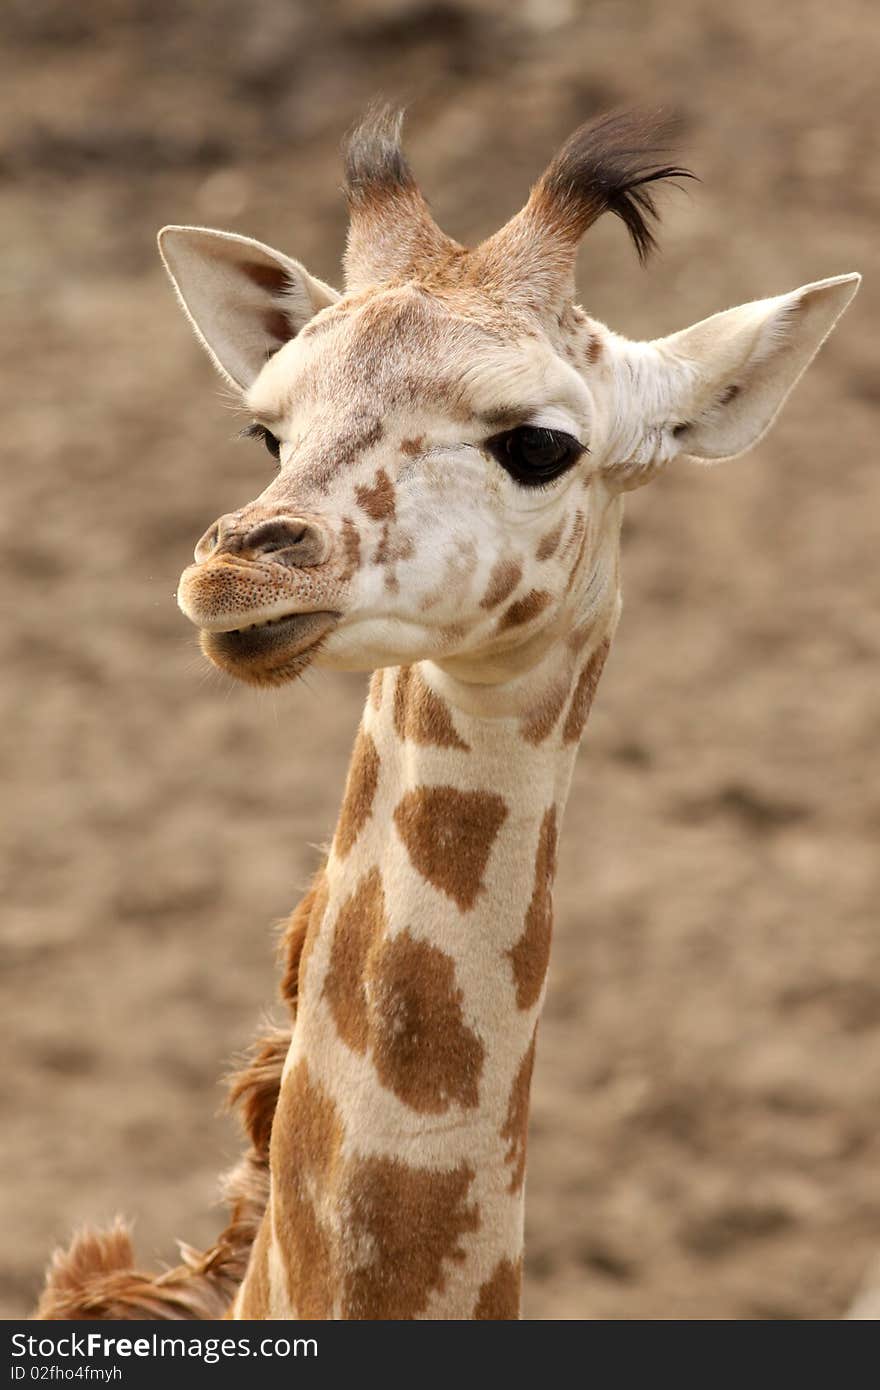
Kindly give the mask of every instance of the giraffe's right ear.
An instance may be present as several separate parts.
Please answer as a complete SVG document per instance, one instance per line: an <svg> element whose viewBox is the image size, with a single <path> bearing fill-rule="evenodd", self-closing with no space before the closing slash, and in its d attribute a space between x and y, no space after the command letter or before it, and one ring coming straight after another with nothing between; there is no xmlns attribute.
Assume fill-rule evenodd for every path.
<svg viewBox="0 0 880 1390"><path fill-rule="evenodd" d="M308 273L298 262L248 237L204 228L167 226L159 234L159 250L184 312L218 370L236 388L247 391L270 356L300 331L310 318L340 297L337 292Z"/></svg>

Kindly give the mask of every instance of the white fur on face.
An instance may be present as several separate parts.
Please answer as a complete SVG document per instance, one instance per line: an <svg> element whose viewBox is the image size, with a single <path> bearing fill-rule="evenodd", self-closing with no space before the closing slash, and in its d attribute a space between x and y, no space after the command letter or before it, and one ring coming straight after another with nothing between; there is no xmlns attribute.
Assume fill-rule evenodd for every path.
<svg viewBox="0 0 880 1390"><path fill-rule="evenodd" d="M599 519L607 512L607 496L599 474L607 426L587 382L542 334L503 335L447 311L412 289L370 295L361 307L332 309L271 359L248 394L248 405L281 441L281 472L254 504L313 515L335 536L334 562L346 574L342 621L322 648L322 663L361 670L431 657L482 660L493 666L520 665L524 648L535 658L563 627L577 625L580 574L588 578L592 559L601 551ZM520 423L561 431L580 441L586 451L570 470L546 486L528 487L514 480L485 447L488 439Z"/></svg>

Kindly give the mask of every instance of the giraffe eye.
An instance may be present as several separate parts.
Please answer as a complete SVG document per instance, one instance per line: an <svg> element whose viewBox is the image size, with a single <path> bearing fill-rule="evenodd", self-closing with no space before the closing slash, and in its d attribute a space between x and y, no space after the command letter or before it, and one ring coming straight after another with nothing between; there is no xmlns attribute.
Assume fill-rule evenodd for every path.
<svg viewBox="0 0 880 1390"><path fill-rule="evenodd" d="M244 437L262 440L271 456L277 461L280 457L280 441L265 426L258 422L253 422L241 432Z"/></svg>
<svg viewBox="0 0 880 1390"><path fill-rule="evenodd" d="M564 432L535 426L521 426L488 439L486 446L496 460L501 464L514 480L525 486L537 486L555 479L572 466L585 451L585 447L574 437Z"/></svg>

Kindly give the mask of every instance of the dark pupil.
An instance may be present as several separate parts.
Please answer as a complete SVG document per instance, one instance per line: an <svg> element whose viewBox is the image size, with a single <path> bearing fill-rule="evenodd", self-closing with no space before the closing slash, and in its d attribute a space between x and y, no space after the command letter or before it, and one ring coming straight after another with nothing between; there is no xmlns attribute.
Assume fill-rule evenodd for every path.
<svg viewBox="0 0 880 1390"><path fill-rule="evenodd" d="M582 447L576 439L564 432L532 426L522 426L488 440L487 446L492 454L515 480L526 486L539 484L556 478L576 461L582 452Z"/></svg>

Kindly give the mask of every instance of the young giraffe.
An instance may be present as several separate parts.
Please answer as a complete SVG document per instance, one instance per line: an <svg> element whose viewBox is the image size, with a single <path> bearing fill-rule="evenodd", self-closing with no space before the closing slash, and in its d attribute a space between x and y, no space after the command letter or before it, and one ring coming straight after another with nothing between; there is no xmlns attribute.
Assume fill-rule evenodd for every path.
<svg viewBox="0 0 880 1390"><path fill-rule="evenodd" d="M399 122L384 114L369 119L348 145L347 188L351 217L342 296L281 254L242 236L195 228L165 228L161 251L185 312L221 374L239 391L279 470L259 498L210 527L180 582L179 601L215 665L254 685L292 681L312 662L341 670L375 669L328 861L288 927L284 995L297 1012L293 1032L270 1038L240 1082L253 1146L234 1188L239 1207L217 1247L156 1280L131 1274L126 1235L87 1237L55 1263L41 1315L202 1316L227 1308L240 1318L513 1318L519 1315L529 1088L549 954L557 838L576 752L620 612L618 553L624 493L647 482L679 454L709 460L738 455L760 437L858 287L858 275L843 275L729 311L654 343L628 343L573 305L575 252L583 232L606 210L624 219L642 259L651 247L652 182L686 174L655 162L657 131L633 116L607 118L573 135L512 221L472 251L439 231L399 149Z"/></svg>

